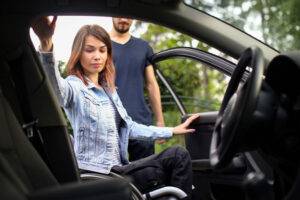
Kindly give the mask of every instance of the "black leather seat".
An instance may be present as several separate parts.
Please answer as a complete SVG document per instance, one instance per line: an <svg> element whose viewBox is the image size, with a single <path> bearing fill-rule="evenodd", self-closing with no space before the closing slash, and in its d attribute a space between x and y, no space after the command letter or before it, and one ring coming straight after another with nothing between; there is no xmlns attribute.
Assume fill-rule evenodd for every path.
<svg viewBox="0 0 300 200"><path fill-rule="evenodd" d="M28 140L23 131L10 106L0 90L0 158L0 200L21 199L108 199L114 200L115 199L130 199L130 188L128 182L125 180L116 179L104 180L99 180L88 182L77 182L60 185L47 166Z"/></svg>

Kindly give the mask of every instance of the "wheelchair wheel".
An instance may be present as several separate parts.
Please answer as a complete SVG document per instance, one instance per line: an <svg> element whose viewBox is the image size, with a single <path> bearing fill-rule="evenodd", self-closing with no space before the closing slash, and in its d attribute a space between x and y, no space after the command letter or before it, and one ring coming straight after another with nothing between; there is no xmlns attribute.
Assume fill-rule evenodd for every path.
<svg viewBox="0 0 300 200"><path fill-rule="evenodd" d="M128 181L126 178L120 175L113 172L110 172L110 174L104 174L94 173L90 172L92 173L84 173L80 175L81 180L83 181L87 181L103 179L111 179L115 178L124 179L122 180L126 179ZM134 200L145 200L145 199L142 194L138 189L136 186L135 186L129 181L129 182L131 189L131 199Z"/></svg>

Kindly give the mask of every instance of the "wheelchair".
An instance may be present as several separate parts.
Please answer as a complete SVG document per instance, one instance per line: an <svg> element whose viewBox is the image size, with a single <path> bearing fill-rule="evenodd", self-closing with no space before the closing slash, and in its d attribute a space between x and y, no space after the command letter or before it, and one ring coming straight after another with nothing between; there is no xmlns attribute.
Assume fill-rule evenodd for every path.
<svg viewBox="0 0 300 200"><path fill-rule="evenodd" d="M139 190L134 184L130 182L130 177L124 177L121 175L111 171L109 174L104 174L89 172L85 172L85 171L80 174L80 179L83 181L88 181L102 179L107 180L116 179L128 181L132 191L131 194L131 198L134 200L145 200L156 199L158 200L162 198L165 200L176 200L183 199L187 197L187 194L182 190L176 187L170 186L162 186L157 189L154 189L154 190L144 194L142 194ZM74 143L74 139L72 135L70 134L71 145L72 144Z"/></svg>
<svg viewBox="0 0 300 200"><path fill-rule="evenodd" d="M188 196L187 195L184 191L176 187L170 186L163 186L159 188L144 194L142 194L139 190L133 183L129 182L132 191L131 194L131 198L134 200L146 200L155 199L160 200L158 199L171 200L176 200L183 199ZM104 179L108 180L113 179L125 180L130 181L130 177L124 177L114 172L110 172L108 175L104 174L95 173L89 172L90 173L85 172L79 175L82 181L89 181L93 180Z"/></svg>

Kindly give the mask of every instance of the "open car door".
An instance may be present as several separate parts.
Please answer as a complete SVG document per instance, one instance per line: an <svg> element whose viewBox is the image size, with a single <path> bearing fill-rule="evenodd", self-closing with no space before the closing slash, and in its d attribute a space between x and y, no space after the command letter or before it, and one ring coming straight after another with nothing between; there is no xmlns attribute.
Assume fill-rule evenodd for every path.
<svg viewBox="0 0 300 200"><path fill-rule="evenodd" d="M187 67L184 68L185 63L193 63L198 69L196 77L204 79L200 76L207 76L205 78L209 78L208 75L201 74L204 71L211 71L222 79L219 83L214 84L223 84L220 89L221 92L226 89L226 84L229 79L230 74L232 73L235 67L235 64L229 61L210 53L202 51L198 49L181 47L179 48L173 48L155 54L152 58L152 64L154 65L157 76L161 82L165 87L172 98L174 104L177 108L178 112L181 116L181 121L183 121L192 113L200 113L200 119L197 123L192 125L197 129L197 134L192 134L185 136L186 147L189 151L193 160L204 159L209 159L209 149L211 137L221 100L222 100L222 93L211 101L205 98L206 93L201 96L194 95L189 97L180 95L174 89L173 85L185 88L185 86L180 86L176 83L179 80L172 80L172 77L164 74L164 69L167 65L170 74L173 73L177 73L178 67L181 70L187 71L192 70ZM162 95L162 101L163 105L171 103L169 102L164 101L164 95ZM208 85L199 85L204 90L209 91L203 87ZM164 62L170 62L171 59L171 66ZM164 91L164 88L160 90Z"/></svg>
<svg viewBox="0 0 300 200"><path fill-rule="evenodd" d="M184 121L191 113L200 113L199 121L195 122L192 126L196 129L196 132L185 136L185 145L191 156L193 166L194 182L194 199L245 199L245 193L244 189L245 175L252 171L263 171L268 177L272 177L269 168L262 160L258 153L254 152L238 155L233 159L232 164L226 170L220 171L216 171L211 168L209 157L209 153L212 135L220 106L228 81L236 66L234 63L213 54L196 49L181 47L170 49L157 53L152 57L152 61L157 77L161 81L162 101L165 114L170 111L164 107L173 104L171 115L174 115L174 106L176 106L177 112L176 114L181 116L181 121ZM187 88L183 85L178 85L179 80L174 80L173 72L175 75L179 69L185 71L194 70L195 67L200 70L196 71L196 77L209 83L208 77L206 73L211 73L215 79L220 80L213 83L219 91L219 96L207 94L203 91L210 91L204 87L209 87L209 84L200 85L200 92L195 89L192 93L195 95L187 97L183 95L180 87ZM165 100L165 93L169 94L173 100ZM192 85L193 77L189 77ZM174 84L179 92L174 89ZM181 79L187 78L185 77L178 77ZM243 75L247 76L247 72ZM207 97L211 99L204 99Z"/></svg>

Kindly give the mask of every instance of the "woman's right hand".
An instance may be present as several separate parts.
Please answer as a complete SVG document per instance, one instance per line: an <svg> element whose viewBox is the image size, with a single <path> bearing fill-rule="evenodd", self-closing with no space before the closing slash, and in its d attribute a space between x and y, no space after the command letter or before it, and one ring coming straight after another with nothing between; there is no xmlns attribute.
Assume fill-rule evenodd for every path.
<svg viewBox="0 0 300 200"><path fill-rule="evenodd" d="M41 43L40 47L42 51L48 52L52 50L53 43L52 42L52 37L54 33L56 24L57 16L54 16L51 22L49 18L50 17L40 17L33 21L32 25L31 25L33 30L38 37Z"/></svg>
<svg viewBox="0 0 300 200"><path fill-rule="evenodd" d="M172 132L176 135L177 134L182 134L191 133L195 132L195 129L193 129L189 128L190 124L195 120L199 119L200 115L198 114L193 114L193 115L188 118L187 118L185 122L173 128Z"/></svg>

